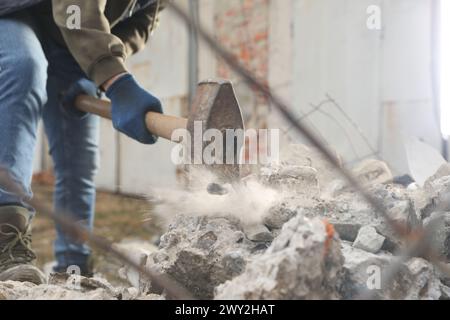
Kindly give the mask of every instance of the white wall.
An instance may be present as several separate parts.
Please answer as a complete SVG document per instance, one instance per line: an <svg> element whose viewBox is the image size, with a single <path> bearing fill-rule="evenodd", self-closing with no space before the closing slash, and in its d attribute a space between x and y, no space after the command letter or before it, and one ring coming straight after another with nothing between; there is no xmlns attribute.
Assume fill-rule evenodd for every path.
<svg viewBox="0 0 450 320"><path fill-rule="evenodd" d="M97 178L97 185L100 189L133 194L147 194L151 187L168 187L176 184L176 168L170 158L173 143L160 139L156 145L148 146L139 144L114 130L110 121L101 119L100 128L100 168ZM181 116L187 110L188 84L188 34L184 25L168 9L161 14L160 24L144 50L127 61L128 68L138 80L140 84L161 99L166 114ZM50 159L46 156L45 139L42 128L39 130L34 167L35 172L51 169ZM177 0L181 5L186 6L187 2L183 0Z"/></svg>
<svg viewBox="0 0 450 320"><path fill-rule="evenodd" d="M170 158L170 154L173 144L161 139L154 145L148 146L137 143L123 135L117 136L109 121L102 120L101 131L101 168L98 176L97 183L100 188L108 190L134 194L147 194L150 188L173 186L176 182L176 169ZM180 116L186 107L188 92L188 35L184 26L168 9L161 14L161 22L146 48L128 61L129 69L143 86L162 100L165 113L171 115Z"/></svg>
<svg viewBox="0 0 450 320"><path fill-rule="evenodd" d="M386 159L397 174L408 172L401 137L401 132L418 137L436 147L440 147L439 130L435 121L432 105L431 82L431 0L273 0L271 5L275 8L271 22L271 44L273 53L271 57L271 84L292 104L294 113L299 117L312 109L311 104L319 104L328 94L338 102L345 112L357 125L369 142L370 148L358 132L336 107L326 104L322 110L328 114L315 113L305 122L324 140L341 154L348 163L369 155L375 150L380 158ZM369 30L366 25L367 17L366 9L371 5L379 5L382 10L382 30ZM287 126L278 118L273 116L272 126ZM290 131L288 138L296 142L302 139ZM287 48L287 52L278 48ZM281 18L290 15L289 19Z"/></svg>
<svg viewBox="0 0 450 320"><path fill-rule="evenodd" d="M387 161L398 175L408 171L402 139L403 133L419 138L440 149L440 139L438 126L432 106L431 73L431 0L270 0L270 28L269 83L274 90L293 106L293 112L300 116L312 109L311 104L317 104L324 100L326 94L332 96L368 139L370 148L346 118L333 107L327 104L323 109L327 114L316 113L305 121L325 141L342 155L349 164L360 158L371 155L373 148L377 156ZM175 168L170 159L171 144L162 140L153 146L140 145L115 132L108 121L103 120L101 127L101 168L98 178L98 186L103 189L128 193L145 193L153 187L174 185L176 180ZM130 69L144 86L162 99L167 114L180 115L187 109L188 85L188 35L185 27L167 10L161 17L161 25L156 31L147 48L129 61ZM217 70L216 56L202 43L199 49L199 79L215 77ZM210 0L199 0L201 24L214 33L214 2ZM369 30L366 25L367 15L366 10L369 5L379 5L382 10L382 31ZM269 116L270 126L285 130L288 126L278 113L274 112ZM302 138L290 131L285 136L286 141L301 142ZM177 0L186 7L189 2L182 0ZM40 165L38 155L36 167Z"/></svg>

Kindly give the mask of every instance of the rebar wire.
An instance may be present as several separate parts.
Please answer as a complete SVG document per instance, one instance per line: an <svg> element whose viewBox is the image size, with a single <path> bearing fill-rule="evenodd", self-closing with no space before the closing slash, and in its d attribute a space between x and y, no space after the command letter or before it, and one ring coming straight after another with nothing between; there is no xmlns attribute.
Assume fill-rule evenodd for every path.
<svg viewBox="0 0 450 320"><path fill-rule="evenodd" d="M62 229L68 236L74 240L82 243L86 242L98 249L108 256L113 256L123 263L131 267L150 280L154 286L159 291L164 291L166 295L169 299L182 300L194 300L193 295L185 288L168 275L163 275L156 271L141 265L116 248L114 247L114 243L103 237L99 236L76 223L77 222L69 217L73 216L66 212L60 211L54 212L51 206L46 205L37 198L28 203L40 214L53 220L60 225ZM24 194L22 189L16 184L7 170L0 167L0 185L3 190L22 196Z"/></svg>
<svg viewBox="0 0 450 320"><path fill-rule="evenodd" d="M360 193L365 199L388 223L400 237L406 240L410 239L408 230L405 226L396 222L390 218L383 204L371 195L353 176L347 169L341 167L338 161L330 150L306 127L297 122L282 99L273 93L267 86L244 67L225 49L214 40L203 28L191 21L188 15L177 5L172 2L168 2L168 6L190 27L197 32L208 45L213 50L225 60L229 66L247 82L266 96L281 113L289 123L315 146L324 156L348 181L353 188ZM85 229L69 219L67 214L55 213L37 199L30 203L42 214L53 219L63 227L67 233L78 239L84 239L108 255L113 255L126 264L130 266L147 277L158 287L165 290L169 298L188 300L193 298L189 292L170 277L161 275L138 264L114 247L112 242ZM421 234L418 240L405 250L406 254L402 255L390 268L388 279L392 279L398 271L400 263L429 247L423 243L429 244L429 237L433 232L436 226L431 223L427 228L415 230L415 234ZM17 186L6 171L0 169L0 185L4 189L22 196L23 191ZM434 252L428 252L427 257L444 273L450 275L449 267L442 263Z"/></svg>
<svg viewBox="0 0 450 320"><path fill-rule="evenodd" d="M286 103L277 94L273 93L267 85L244 66L226 49L215 40L201 25L201 23L195 23L183 9L173 1L169 1L168 6L186 25L189 29L194 31L205 41L207 45L225 61L233 70L237 74L245 80L249 86L256 89L269 99L272 103L291 125L307 139L313 146L317 148L330 163L336 168L355 190L358 190L368 203L387 221L391 228L404 237L408 234L407 228L403 225L398 223L389 216L383 204L370 194L350 172L348 169L341 167L339 161L327 147L321 143L319 138L308 128L295 120L294 114L289 110L293 109Z"/></svg>
<svg viewBox="0 0 450 320"><path fill-rule="evenodd" d="M350 124L358 132L359 136L363 139L365 143L373 154L377 152L372 146L370 142L367 137L362 130L358 125L350 116L344 109L331 95L327 93L326 96L329 101L333 105L337 108Z"/></svg>
<svg viewBox="0 0 450 320"><path fill-rule="evenodd" d="M450 275L450 267L444 263L441 262L439 257L435 255L432 241L433 233L439 226L440 221L439 218L434 218L429 224L429 225L418 233L413 233L410 238L412 243L396 256L395 256L394 260L384 271L382 279L381 288L386 288L394 281L396 276L401 270L406 262L413 257L423 257L432 263L438 270L444 274ZM377 296L376 290L371 290L367 288L358 289L356 296L356 300L374 300Z"/></svg>
<svg viewBox="0 0 450 320"><path fill-rule="evenodd" d="M187 26L191 30L195 31L206 44L232 68L234 72L244 79L251 87L256 89L269 99L275 107L293 127L309 141L314 146L319 150L328 162L332 164L350 184L353 189L361 194L366 201L372 206L376 213L380 214L397 235L407 243L410 238L411 232L407 226L394 220L389 216L384 204L379 201L358 181L348 169L341 167L339 161L328 148L327 146L323 145L311 130L297 121L293 113L291 112L292 108L287 104L277 94L273 93L267 85L250 71L245 68L230 52L221 45L198 23L193 22L180 6L170 1L168 5L175 13ZM449 268L442 268L444 264L440 260L435 252L429 252L428 256L432 263L441 269L446 274L450 276ZM426 228L420 227L413 231L416 234L422 234L422 238L418 240L418 244L422 241L428 241L425 236L433 233L434 229L431 225ZM415 255L417 251L416 243L405 250L407 258Z"/></svg>

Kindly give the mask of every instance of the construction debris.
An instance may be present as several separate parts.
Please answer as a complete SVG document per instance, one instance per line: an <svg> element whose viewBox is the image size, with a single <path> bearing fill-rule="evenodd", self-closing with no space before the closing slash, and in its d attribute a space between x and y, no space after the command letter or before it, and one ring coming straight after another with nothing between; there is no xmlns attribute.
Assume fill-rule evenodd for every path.
<svg viewBox="0 0 450 320"><path fill-rule="evenodd" d="M383 275L398 258L397 253L409 244L323 161L313 149L296 145L287 159L282 159L281 164L262 168L260 172L244 178L240 184L226 187L227 192L221 192L222 186L213 187L218 191L212 194L205 191L210 182L204 180L205 188L197 193L183 193L181 198L174 192L160 209L166 210L170 223L165 234L160 238L159 247L126 246L122 249L141 266L171 277L199 299L358 299L368 292L373 299L450 299L450 277L440 271L431 263L418 254L400 263L400 270L387 285L382 282ZM412 188L394 183L387 165L377 160L363 163L355 169L359 178L376 198L383 203L390 218L403 226L407 233L437 220L438 229L433 232L431 241L439 255L448 263L450 259L450 177L443 167L422 188L418 185ZM141 274L125 266L119 273L133 288L118 289L98 280L80 280L81 288L75 290L67 284L67 279L51 280L50 285L34 286L30 284L0 283L0 299L164 299L164 292ZM201 206L202 200L208 199L205 207ZM166 202L174 201L176 205L170 205ZM255 202L263 197L262 203Z"/></svg>
<svg viewBox="0 0 450 320"><path fill-rule="evenodd" d="M243 300L310 299L339 299L338 286L339 274L344 262L340 249L339 239L331 225L320 219L309 219L300 215L287 223L280 234L265 253L254 257L243 274L217 288L216 299L223 300Z"/></svg>
<svg viewBox="0 0 450 320"><path fill-rule="evenodd" d="M370 184L381 184L388 183L393 181L393 176L387 164L381 161L373 159L369 159L360 163L357 167L353 169L353 172L357 178L361 181L363 185Z"/></svg>
<svg viewBox="0 0 450 320"><path fill-rule="evenodd" d="M138 291L134 288L115 288L109 284L106 280L100 278L90 279L81 276L64 274L58 274L50 277L48 284L38 286L30 283L12 282L14 281L0 282L0 300L139 300L160 300L164 298L157 295L140 295Z"/></svg>
<svg viewBox="0 0 450 320"><path fill-rule="evenodd" d="M247 263L247 259L251 252L260 250L258 244L251 241L247 238L241 225L238 220L230 218L212 217L190 217L179 215L170 226L168 231L161 239L159 250L148 257L147 266L163 274L167 274L184 286L196 297L200 299L212 299L215 287L235 277L244 271ZM150 292L161 294L158 288L150 287Z"/></svg>
<svg viewBox="0 0 450 320"><path fill-rule="evenodd" d="M355 248L348 243L342 242L342 252L345 258L344 269L345 276L342 282L341 294L343 299L357 299L359 294L368 290L372 293L374 299L399 300L415 300L419 299L430 300L438 300L441 296L440 281L432 264L429 262L419 258L413 258L403 264L400 271L391 283L383 289L382 284L382 276L389 265L396 259L393 255L387 252L382 252L376 255L360 249Z"/></svg>
<svg viewBox="0 0 450 320"><path fill-rule="evenodd" d="M282 166L287 166L291 165L296 166L300 166L314 168L317 173L317 178L320 188L324 188L331 182L336 179L341 178L339 174L334 168L322 155L319 151L309 146L298 144L293 144L282 150L280 157ZM339 155L335 153L335 157L340 163L341 161Z"/></svg>
<svg viewBox="0 0 450 320"><path fill-rule="evenodd" d="M354 243L353 242L353 247L364 250L368 252L376 254L380 251L383 246L384 242L387 239L383 236L378 234L375 228L368 226L364 226L359 230L358 235Z"/></svg>

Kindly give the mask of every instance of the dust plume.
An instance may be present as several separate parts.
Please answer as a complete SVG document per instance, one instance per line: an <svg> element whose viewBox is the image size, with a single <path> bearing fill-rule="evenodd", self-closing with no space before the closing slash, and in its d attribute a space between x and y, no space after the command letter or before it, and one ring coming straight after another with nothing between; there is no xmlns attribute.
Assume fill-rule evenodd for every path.
<svg viewBox="0 0 450 320"><path fill-rule="evenodd" d="M151 192L150 202L154 205L153 214L166 221L170 220L175 216L180 214L193 217L200 216L231 216L239 219L246 224L261 223L268 213L270 208L277 204L281 199L281 193L262 184L255 179L246 179L236 184L228 184L221 186L228 192L223 195L215 195L208 192L208 185L217 181L211 173L205 170L200 170L191 174L191 184L189 189L180 187L169 189L158 189Z"/></svg>

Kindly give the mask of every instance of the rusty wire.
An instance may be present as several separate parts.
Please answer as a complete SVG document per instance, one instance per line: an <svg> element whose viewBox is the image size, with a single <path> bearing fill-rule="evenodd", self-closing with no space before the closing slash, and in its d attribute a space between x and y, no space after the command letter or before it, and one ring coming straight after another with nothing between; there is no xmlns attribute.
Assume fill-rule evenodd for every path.
<svg viewBox="0 0 450 320"><path fill-rule="evenodd" d="M376 213L380 214L398 236L407 243L411 242L411 235L415 235L417 239L400 254L400 262L421 254L426 257L442 272L450 276L450 270L438 257L430 242L430 236L436 228L436 225L430 224L426 228L420 227L412 232L409 231L406 225L397 222L390 217L384 205L369 192L353 175L348 169L341 167L339 162L333 154L308 127L297 121L294 114L289 110L293 110L283 99L272 91L265 82L256 76L236 59L236 57L215 40L199 23L193 21L185 11L180 6L173 2L168 2L168 6L186 25L189 29L198 34L209 47L213 51L228 64L231 69L238 75L243 78L248 85L263 94L294 128L301 134L315 147L320 151L327 161L333 165L349 183L352 188L361 194L366 201L372 206ZM400 263L396 262L389 268L388 280L392 279L398 272ZM369 296L362 294L356 295L360 297L373 297L373 291Z"/></svg>
<svg viewBox="0 0 450 320"><path fill-rule="evenodd" d="M82 243L88 243L102 252L106 255L113 256L126 265L131 267L150 280L155 287L160 291L164 292L169 299L184 300L194 300L193 295L186 289L169 276L161 274L155 270L140 265L121 251L114 247L114 243L109 240L94 233L81 226L74 220L69 217L73 216L68 212L61 212L63 211L54 212L52 208L39 199L35 199L28 202L39 214L47 217L59 224L66 234L75 241ZM0 185L2 189L20 196L24 195L23 190L15 183L10 174L6 169L0 167Z"/></svg>
<svg viewBox="0 0 450 320"><path fill-rule="evenodd" d="M271 91L269 87L263 81L259 79L236 59L233 54L223 47L197 23L193 21L186 12L173 2L168 2L168 5L177 15L191 30L195 30L214 52L218 54L236 73L246 81L249 86L259 91L271 101L272 103L291 125L299 132L314 146L321 152L324 156L346 179L354 189L359 191L366 200L375 210L383 216L392 228L400 234L405 236L407 232L406 228L390 218L383 204L370 194L351 173L350 171L345 168L341 167L339 161L328 147L322 144L315 134L308 128L295 120L295 117L291 111L292 109L283 100L283 99Z"/></svg>
<svg viewBox="0 0 450 320"><path fill-rule="evenodd" d="M192 20L186 12L174 3L168 0L167 4L186 25L203 39L213 51L217 54L240 76L251 86L268 98L289 123L323 154L326 159L335 167L350 184L385 220L401 239L408 241L412 240L411 234L404 225L398 223L389 216L383 204L361 185L348 169L341 167L339 162L327 146L323 145L311 130L295 119L288 104L284 103L283 99L271 91L269 87L241 64L228 50L224 48L197 23ZM169 298L188 300L193 299L192 294L169 276L160 274L154 270L143 267L115 248L112 242L87 230L68 218L69 215L63 212L55 212L37 199L29 202L36 210L60 224L67 234L75 239L86 241L107 255L113 255L122 262L138 271L152 281L155 286L165 291ZM444 273L450 276L449 267L442 262L431 247L430 236L436 228L436 224L431 223L425 228L420 228L414 231L413 244L407 247L389 267L383 283L387 284L398 272L402 264L410 258L419 255L425 256L438 268ZM24 192L15 184L6 170L0 168L0 186L7 191L20 195ZM358 298L365 299L373 298L374 293L366 290L359 293Z"/></svg>

